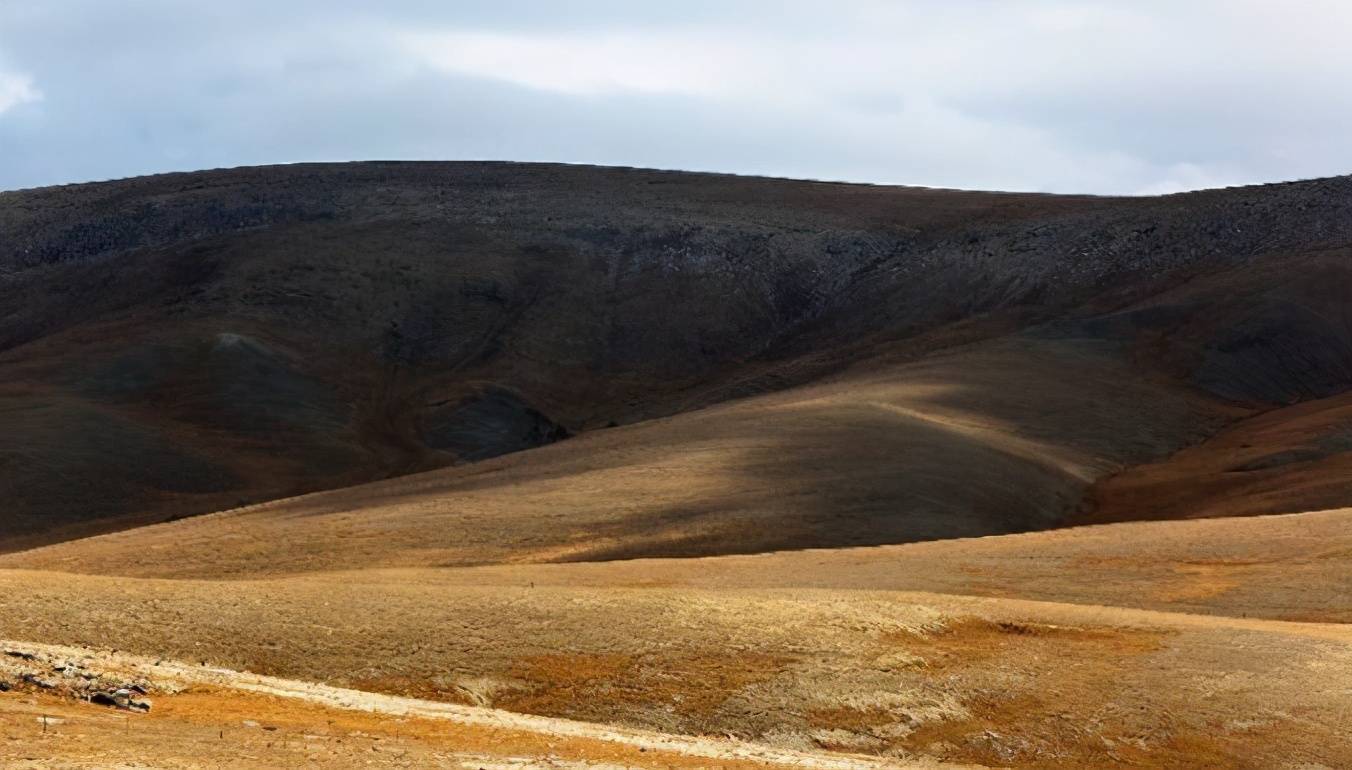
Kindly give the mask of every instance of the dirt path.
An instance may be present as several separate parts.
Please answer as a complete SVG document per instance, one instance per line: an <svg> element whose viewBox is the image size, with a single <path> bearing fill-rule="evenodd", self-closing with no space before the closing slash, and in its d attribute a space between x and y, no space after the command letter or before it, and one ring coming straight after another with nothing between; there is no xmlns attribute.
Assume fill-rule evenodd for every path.
<svg viewBox="0 0 1352 770"><path fill-rule="evenodd" d="M881 770L885 768L948 768L969 767L919 758L905 760L788 750L728 739L682 736L597 724L381 694L230 670L75 647L0 640L9 661L24 661L25 666L62 665L61 661L80 661L83 669L152 683L158 691L173 693L209 688L213 691L259 695L331 710L363 712L404 721L409 719L443 721L470 728L532 734L549 739L575 739L629 747L643 753L653 752L654 766L673 766L661 758L675 756L694 759L699 767L707 759L724 766L751 767L789 767L816 770ZM514 757L506 767L585 767L594 765L568 763L558 759ZM232 710L222 706L222 716Z"/></svg>

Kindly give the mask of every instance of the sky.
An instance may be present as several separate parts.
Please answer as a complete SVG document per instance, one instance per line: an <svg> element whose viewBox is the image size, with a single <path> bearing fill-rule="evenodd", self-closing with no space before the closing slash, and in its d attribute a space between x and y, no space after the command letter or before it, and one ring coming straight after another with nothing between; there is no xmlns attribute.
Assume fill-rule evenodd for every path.
<svg viewBox="0 0 1352 770"><path fill-rule="evenodd" d="M973 189L1142 194L1352 173L1352 3L1341 0L1127 0L1104 2L1057 0L593 1L313 0L0 0L0 190L196 169L293 162L386 159L555 161Z"/></svg>

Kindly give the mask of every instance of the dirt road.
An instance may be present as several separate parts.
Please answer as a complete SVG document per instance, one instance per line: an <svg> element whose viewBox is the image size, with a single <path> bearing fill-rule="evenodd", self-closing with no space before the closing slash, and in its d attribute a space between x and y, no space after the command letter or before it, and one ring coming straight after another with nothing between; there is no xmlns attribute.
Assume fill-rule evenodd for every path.
<svg viewBox="0 0 1352 770"><path fill-rule="evenodd" d="M202 727L219 726L216 747L206 740L200 766L211 766L210 754L234 751L242 726L247 736L274 734L266 757L256 757L261 766L278 766L283 755L294 752L287 734L305 728L297 744L306 749L306 759L354 760L356 752L381 754L358 741L344 750L340 738L315 735L335 725L334 712L359 712L345 718L375 733L391 733L396 745L384 748L385 757L362 756L363 764L421 766L408 758L438 748L436 723L449 723L474 738L461 742L471 747L486 741L495 744L497 752L458 751L441 755L449 767L652 767L803 768L809 770L882 770L886 768L955 768L961 766L916 758L906 760L787 750L735 740L672 735L395 696L105 651L0 640L5 656L0 672L21 681L24 674L58 686L37 689L21 702L12 695L0 700L0 712L9 730L9 741L0 745L0 758L9 766L81 766L85 761L103 763L116 757L128 767L141 767L141 761L180 767L159 751L136 760L133 736L192 737L187 722ZM151 714L125 714L59 697L59 672L77 665L82 672L140 682L158 695ZM100 752L89 738L110 730L121 733ZM292 730L273 724L279 716ZM531 756L543 743L550 751ZM225 742L228 727L233 742Z"/></svg>

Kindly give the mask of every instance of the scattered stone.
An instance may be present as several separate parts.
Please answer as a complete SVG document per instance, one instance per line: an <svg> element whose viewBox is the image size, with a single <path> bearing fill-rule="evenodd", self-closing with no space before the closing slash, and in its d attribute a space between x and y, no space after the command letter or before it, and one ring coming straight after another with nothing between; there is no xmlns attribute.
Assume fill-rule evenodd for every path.
<svg viewBox="0 0 1352 770"><path fill-rule="evenodd" d="M22 681L28 683L41 689L54 689L57 684L41 678L35 674L30 673L26 673L21 676Z"/></svg>
<svg viewBox="0 0 1352 770"><path fill-rule="evenodd" d="M147 700L136 700L131 697L130 689L120 688L112 692L96 691L88 696L89 703L108 706L120 709L145 713L151 711L151 702Z"/></svg>
<svg viewBox="0 0 1352 770"><path fill-rule="evenodd" d="M7 692L11 690L11 686L8 682L0 681L0 692Z"/></svg>

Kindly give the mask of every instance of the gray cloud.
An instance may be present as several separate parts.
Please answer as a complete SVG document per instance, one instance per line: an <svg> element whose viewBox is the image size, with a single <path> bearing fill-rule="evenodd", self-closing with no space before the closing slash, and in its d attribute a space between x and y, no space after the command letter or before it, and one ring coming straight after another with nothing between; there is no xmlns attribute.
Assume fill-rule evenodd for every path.
<svg viewBox="0 0 1352 770"><path fill-rule="evenodd" d="M264 163L382 158L553 160L971 188L1138 193L1335 174L1352 170L1352 146L1343 136L1352 119L1352 51L1339 38L1352 24L1352 8L1338 2L1265 3L1247 0L1111 3L1029 0L947 2L525 2L361 2L349 0L185 4L168 0L8 0L0 5L0 189L189 169Z"/></svg>

